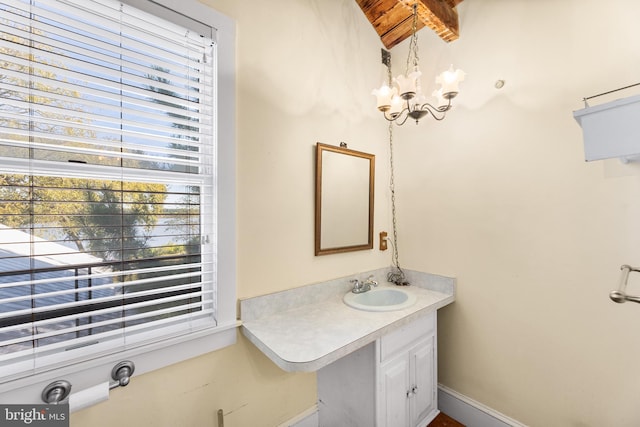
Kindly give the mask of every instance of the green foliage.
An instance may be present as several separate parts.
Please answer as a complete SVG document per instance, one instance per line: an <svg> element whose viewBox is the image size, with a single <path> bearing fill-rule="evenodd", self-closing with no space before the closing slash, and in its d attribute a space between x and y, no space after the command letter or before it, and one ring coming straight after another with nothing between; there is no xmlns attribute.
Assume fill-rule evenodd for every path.
<svg viewBox="0 0 640 427"><path fill-rule="evenodd" d="M123 255L136 257L148 255L145 250L149 234L157 223L159 215L163 213L165 201L167 197L167 188L164 184L134 183L88 179L30 176L14 174L0 175L0 222L11 227L20 228L37 227L48 228L59 227L68 239L74 242L79 251L89 251L106 260L120 259Z"/></svg>

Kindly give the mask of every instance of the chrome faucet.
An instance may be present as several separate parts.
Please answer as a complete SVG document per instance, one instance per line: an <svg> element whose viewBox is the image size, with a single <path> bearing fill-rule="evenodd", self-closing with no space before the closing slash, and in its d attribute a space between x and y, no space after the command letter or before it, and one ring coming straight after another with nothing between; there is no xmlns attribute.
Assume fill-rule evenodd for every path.
<svg viewBox="0 0 640 427"><path fill-rule="evenodd" d="M352 293L363 293L370 290L373 285L374 287L378 286L378 282L373 279L374 275L370 275L364 282L360 282L357 278L349 281L354 284L353 285Z"/></svg>

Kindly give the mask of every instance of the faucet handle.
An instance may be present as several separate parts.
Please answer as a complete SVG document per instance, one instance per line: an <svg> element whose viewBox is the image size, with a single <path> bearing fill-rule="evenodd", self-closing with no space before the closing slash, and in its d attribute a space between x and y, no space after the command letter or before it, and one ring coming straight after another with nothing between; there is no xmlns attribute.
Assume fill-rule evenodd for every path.
<svg viewBox="0 0 640 427"><path fill-rule="evenodd" d="M368 285L378 286L378 282L374 280L373 281L374 277L375 276L371 275L366 279L365 283L370 284Z"/></svg>

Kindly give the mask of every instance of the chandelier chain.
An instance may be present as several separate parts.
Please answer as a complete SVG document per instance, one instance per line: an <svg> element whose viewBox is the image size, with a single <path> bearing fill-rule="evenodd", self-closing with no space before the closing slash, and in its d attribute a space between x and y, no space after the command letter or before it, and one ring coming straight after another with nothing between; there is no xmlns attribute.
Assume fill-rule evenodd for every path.
<svg viewBox="0 0 640 427"><path fill-rule="evenodd" d="M418 19L417 8L417 4L413 4L412 34L410 40L409 50L409 54L407 57L406 67L405 74L409 76L411 64L415 69L419 63L418 46L417 23ZM410 63L413 56L413 64Z"/></svg>
<svg viewBox="0 0 640 427"><path fill-rule="evenodd" d="M389 186L391 195L392 224L393 230L393 243L392 241L393 258L392 262L395 266L395 270L390 271L387 276L387 280L398 285L406 285L410 284L406 281L404 273L400 267L398 250L397 235L397 220L395 198L395 176L393 150L393 122L389 120L388 125L389 146L390 176ZM386 63L387 69L387 75L389 86L392 82L392 78L391 61L389 57L389 61Z"/></svg>
<svg viewBox="0 0 640 427"><path fill-rule="evenodd" d="M393 148L393 128L392 123L389 123L388 129L389 135L390 164L390 189L392 206L392 214L393 236L394 243L393 245L395 266L399 268L399 258L397 246L397 222L395 200L395 182Z"/></svg>
<svg viewBox="0 0 640 427"><path fill-rule="evenodd" d="M404 271L400 268L397 238L397 222L395 198L395 175L394 171L393 142L393 123L389 122L388 126L390 159L390 186L392 215L393 237L394 264L396 268L396 271L391 271L387 276L387 280L396 284L397 285L408 285L408 283L405 279Z"/></svg>

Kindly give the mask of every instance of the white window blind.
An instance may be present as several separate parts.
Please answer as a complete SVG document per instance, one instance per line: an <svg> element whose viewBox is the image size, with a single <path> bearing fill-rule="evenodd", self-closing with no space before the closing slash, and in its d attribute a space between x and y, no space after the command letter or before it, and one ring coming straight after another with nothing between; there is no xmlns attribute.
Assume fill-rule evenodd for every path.
<svg viewBox="0 0 640 427"><path fill-rule="evenodd" d="M0 371L0 377L26 375L80 359L109 353L216 326L215 147L214 127L215 45L211 39L118 2L107 0L0 0L0 366L12 368Z"/></svg>

